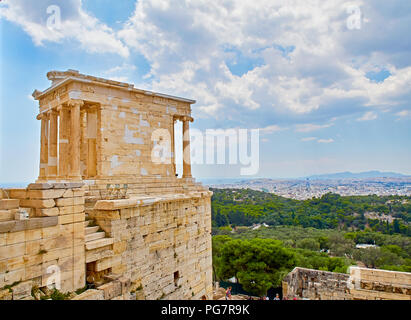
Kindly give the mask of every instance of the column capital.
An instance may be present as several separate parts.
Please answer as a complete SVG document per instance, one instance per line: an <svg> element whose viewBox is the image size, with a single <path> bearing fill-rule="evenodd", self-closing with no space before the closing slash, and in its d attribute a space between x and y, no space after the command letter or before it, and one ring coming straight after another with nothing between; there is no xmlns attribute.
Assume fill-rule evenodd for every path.
<svg viewBox="0 0 411 320"><path fill-rule="evenodd" d="M67 104L68 106L73 107L79 106L80 107L84 105L84 101L83 100L73 99L72 99L67 102Z"/></svg>
<svg viewBox="0 0 411 320"><path fill-rule="evenodd" d="M45 112L41 113L39 113L36 117L37 120L47 120L48 118L48 114Z"/></svg>
<svg viewBox="0 0 411 320"><path fill-rule="evenodd" d="M60 104L62 105L57 106L56 110L59 112L62 110L67 109L68 109L68 106L64 104Z"/></svg>
<svg viewBox="0 0 411 320"><path fill-rule="evenodd" d="M174 122L176 120L184 121L183 122L187 121L192 122L194 121L194 118L190 116L186 115L174 115L173 118Z"/></svg>
<svg viewBox="0 0 411 320"><path fill-rule="evenodd" d="M47 114L47 116L53 115L57 115L58 113L57 109L51 109L46 112Z"/></svg>

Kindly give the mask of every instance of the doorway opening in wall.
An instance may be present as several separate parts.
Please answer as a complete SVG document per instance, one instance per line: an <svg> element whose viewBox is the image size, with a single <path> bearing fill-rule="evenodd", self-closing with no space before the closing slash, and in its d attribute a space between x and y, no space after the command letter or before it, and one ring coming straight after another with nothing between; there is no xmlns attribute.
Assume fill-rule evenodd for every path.
<svg viewBox="0 0 411 320"><path fill-rule="evenodd" d="M175 156L176 172L176 176L177 178L181 178L183 173L183 132L182 123L181 121L177 121L174 125L174 148Z"/></svg>

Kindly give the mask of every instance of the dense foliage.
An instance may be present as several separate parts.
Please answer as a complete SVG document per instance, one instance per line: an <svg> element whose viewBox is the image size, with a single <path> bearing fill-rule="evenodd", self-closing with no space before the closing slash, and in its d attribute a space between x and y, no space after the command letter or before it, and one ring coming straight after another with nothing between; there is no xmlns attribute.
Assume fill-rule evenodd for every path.
<svg viewBox="0 0 411 320"><path fill-rule="evenodd" d="M397 233L411 236L411 197L401 196L378 196L374 195L364 196L344 196L328 193L319 198L315 198L307 200L297 200L281 197L270 193L248 189L211 189L214 193L212 200L212 221L214 227L229 226L249 226L255 223L266 223L273 226L280 225L311 227L319 229L360 230L368 229L388 234L393 234ZM390 223L381 218L382 215L389 216L395 219Z"/></svg>
<svg viewBox="0 0 411 320"><path fill-rule="evenodd" d="M213 268L215 280L221 280L236 277L246 291L259 295L264 295L270 287L280 286L282 278L296 266L335 272L347 272L350 265L360 265L372 268L411 272L411 210L410 197L390 196L383 197L375 196L363 196L343 197L333 194L327 194L319 198L301 201L280 197L270 193L244 189L214 189L212 202L213 244ZM383 220L388 217L395 218L391 224ZM356 248L361 244L373 245L368 248Z"/></svg>

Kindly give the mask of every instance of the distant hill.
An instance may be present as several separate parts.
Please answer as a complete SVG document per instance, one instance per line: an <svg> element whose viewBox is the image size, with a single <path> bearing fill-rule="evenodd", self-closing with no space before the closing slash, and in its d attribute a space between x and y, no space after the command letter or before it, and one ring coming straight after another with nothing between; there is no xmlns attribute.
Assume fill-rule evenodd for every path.
<svg viewBox="0 0 411 320"><path fill-rule="evenodd" d="M377 178L383 177L394 178L406 177L408 176L403 174L392 172L371 171L356 173L349 172L347 171L348 172L332 173L328 174L314 175L307 177L305 177L313 180L332 179L356 179Z"/></svg>

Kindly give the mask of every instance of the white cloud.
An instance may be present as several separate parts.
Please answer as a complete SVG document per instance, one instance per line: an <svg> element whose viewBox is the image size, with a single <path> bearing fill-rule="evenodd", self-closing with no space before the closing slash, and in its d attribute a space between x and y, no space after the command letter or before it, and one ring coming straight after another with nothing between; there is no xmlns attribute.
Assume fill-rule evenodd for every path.
<svg viewBox="0 0 411 320"><path fill-rule="evenodd" d="M277 125L272 125L262 128L260 128L260 132L263 134L269 134L281 131L286 130L286 128L281 127Z"/></svg>
<svg viewBox="0 0 411 320"><path fill-rule="evenodd" d="M21 26L25 32L29 34L32 38L34 43L39 46L45 45L48 42L60 42L73 39L79 42L82 49L90 53L109 53L118 54L123 57L128 57L129 53L129 49L118 38L114 31L95 17L91 16L82 9L82 4L81 0L67 0L63 1L47 0L38 1L24 0L5 0L0 10L0 16ZM47 10L52 6L58 7L58 11L54 10ZM58 14L61 18L59 23Z"/></svg>
<svg viewBox="0 0 411 320"><path fill-rule="evenodd" d="M317 142L320 143L326 143L326 144L334 142L335 141L331 138L329 139L318 139Z"/></svg>
<svg viewBox="0 0 411 320"><path fill-rule="evenodd" d="M294 127L296 127L295 131L298 132L303 132L305 133L315 131L333 126L333 123L320 125L316 124L312 124L308 123L309 124L298 124Z"/></svg>
<svg viewBox="0 0 411 320"><path fill-rule="evenodd" d="M411 110L403 110L401 111L396 113L395 115L399 117L399 119L401 119L411 117Z"/></svg>
<svg viewBox="0 0 411 320"><path fill-rule="evenodd" d="M254 123L262 124L261 120L273 120L280 116L291 122L299 115L325 120L343 114L356 113L365 106L376 107L391 107L407 98L411 74L406 65L392 64L393 45L375 48L375 46L365 47L354 37L358 37L365 41L372 42L376 35L388 38L389 30L380 30L375 34L368 31L388 19L399 26L408 22L397 20L396 10L385 3L370 4L364 1L357 1L368 21L358 32L347 29L346 0L326 1L281 1L259 0L253 2L236 0L218 1L180 1L170 6L167 2L137 1L135 13L119 33L120 38L131 48L143 54L152 66L148 76L154 89L196 98L195 110L198 117L214 117L216 121L234 120L246 117ZM383 68L390 69L391 76L383 82L377 83L369 80L366 73L372 70L377 71ZM402 45L402 36L394 29L397 38L390 40ZM236 73L230 67L230 63L240 68ZM352 42L358 44L354 48Z"/></svg>
<svg viewBox="0 0 411 320"><path fill-rule="evenodd" d="M306 138L302 138L301 141L305 142L317 140L317 138L315 137L304 137Z"/></svg>
<svg viewBox="0 0 411 320"><path fill-rule="evenodd" d="M128 21L117 32L83 10L81 0L68 0L60 3L62 15L63 28L53 31L46 27L46 8L56 0L31 1L25 0L7 0L1 9L1 16L21 26L32 38L37 45L44 45L48 42L78 41L82 49L92 53L114 53L124 57L136 53L144 56L151 68L145 77L142 86L166 93L196 99L197 103L193 109L196 118L213 118L218 126L249 125L262 128L267 123L282 123L286 126L301 122L302 117L311 124L296 126L297 132L309 132L329 127L330 118L357 114L367 106L372 113L376 108L391 110L410 103L411 65L411 42L402 35L407 34L411 20L411 5L404 0L398 9L393 2L380 0L370 1L356 0L368 22L362 24L361 30L347 30L347 1L259 0L217 0L179 1L171 4L167 1L136 1L136 6ZM389 70L391 76L379 82L368 79L367 72L377 72L383 69ZM127 70L120 66L105 73L110 77L125 78ZM371 112L366 118L373 118Z"/></svg>
<svg viewBox="0 0 411 320"><path fill-rule="evenodd" d="M369 121L374 120L378 118L377 114L372 111L368 111L370 112L367 112L361 117L356 120L358 121Z"/></svg>

